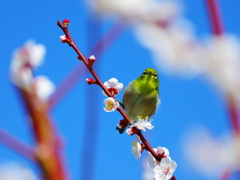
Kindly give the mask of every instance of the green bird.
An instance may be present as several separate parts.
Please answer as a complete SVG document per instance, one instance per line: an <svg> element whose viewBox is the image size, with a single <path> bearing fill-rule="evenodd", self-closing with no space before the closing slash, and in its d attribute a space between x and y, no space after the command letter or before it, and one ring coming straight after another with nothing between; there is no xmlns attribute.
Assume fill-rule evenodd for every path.
<svg viewBox="0 0 240 180"><path fill-rule="evenodd" d="M129 83L124 92L123 98L122 101L122 105L126 112L128 116L131 120L134 120L137 116L148 117L148 118L155 114L157 107L160 102L159 95L159 81L158 74L156 70L151 68L146 68L143 72L137 79ZM122 134L126 128L127 124L125 127L121 128L120 129L117 125L117 130Z"/></svg>

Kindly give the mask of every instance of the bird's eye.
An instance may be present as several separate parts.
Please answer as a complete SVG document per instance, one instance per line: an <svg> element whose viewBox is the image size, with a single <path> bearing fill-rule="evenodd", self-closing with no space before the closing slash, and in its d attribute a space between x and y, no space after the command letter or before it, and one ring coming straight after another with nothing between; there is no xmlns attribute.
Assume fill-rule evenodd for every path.
<svg viewBox="0 0 240 180"><path fill-rule="evenodd" d="M142 75L144 77L147 73L145 70Z"/></svg>
<svg viewBox="0 0 240 180"><path fill-rule="evenodd" d="M154 76L155 79L159 78L158 77L157 73L155 73Z"/></svg>

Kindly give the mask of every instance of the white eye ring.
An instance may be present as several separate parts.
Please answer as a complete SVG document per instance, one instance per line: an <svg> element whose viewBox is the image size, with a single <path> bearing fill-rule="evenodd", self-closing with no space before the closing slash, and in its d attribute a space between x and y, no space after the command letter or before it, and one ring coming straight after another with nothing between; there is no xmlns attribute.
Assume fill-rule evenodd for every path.
<svg viewBox="0 0 240 180"><path fill-rule="evenodd" d="M157 79L158 77L158 75L156 74L154 74L154 78Z"/></svg>
<svg viewBox="0 0 240 180"><path fill-rule="evenodd" d="M145 70L142 75L144 77L147 73Z"/></svg>

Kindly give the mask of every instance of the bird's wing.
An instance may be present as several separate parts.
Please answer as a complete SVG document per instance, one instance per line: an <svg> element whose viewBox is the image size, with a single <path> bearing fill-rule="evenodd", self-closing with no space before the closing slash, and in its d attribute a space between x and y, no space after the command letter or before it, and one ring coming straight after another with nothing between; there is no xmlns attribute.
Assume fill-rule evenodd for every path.
<svg viewBox="0 0 240 180"><path fill-rule="evenodd" d="M141 96L140 92L135 88L134 87L133 85L134 81L133 81L131 82L130 82L128 86L126 88L123 96L123 100L122 102L127 113L130 118L134 118L136 117L132 117L131 112L132 112L132 108L133 108L135 104Z"/></svg>

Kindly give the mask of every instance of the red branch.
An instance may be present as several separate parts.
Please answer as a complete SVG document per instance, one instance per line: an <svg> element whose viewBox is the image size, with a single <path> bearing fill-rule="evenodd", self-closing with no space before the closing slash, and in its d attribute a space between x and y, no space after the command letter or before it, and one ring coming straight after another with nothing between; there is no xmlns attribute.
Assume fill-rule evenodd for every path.
<svg viewBox="0 0 240 180"><path fill-rule="evenodd" d="M71 72L63 81L58 87L54 93L49 99L49 108L53 108L62 98L67 92L71 90L74 85L86 74L87 70L84 66L84 65L81 64L79 65L71 71ZM90 55L93 54L97 57L110 46L113 42L122 32L125 28L125 27L123 24L122 20L119 20L98 42L97 42L90 52Z"/></svg>
<svg viewBox="0 0 240 180"><path fill-rule="evenodd" d="M68 30L68 26L64 26L62 22L60 21L58 21L57 24L62 30L65 34L69 40L68 44L73 48L78 55L78 59L82 61L88 69L91 74L92 74L96 81L96 84L98 84L106 94L108 97L112 97L114 98L109 92L105 86L103 84L97 75L92 67L93 66L89 66L89 62L88 62L87 58L85 58L74 42ZM142 141L146 148L152 155L158 161L162 160L161 159L153 149L144 137L140 131L137 134L139 135ZM129 122L131 121L129 117L126 114L124 110L120 107L117 108L118 111L124 118L126 120ZM173 176L172 179L175 180L177 179Z"/></svg>
<svg viewBox="0 0 240 180"><path fill-rule="evenodd" d="M218 36L223 34L224 32L222 20L220 15L220 11L219 7L218 0L206 0L207 5L209 14L210 16L212 26L213 30L213 33Z"/></svg>
<svg viewBox="0 0 240 180"><path fill-rule="evenodd" d="M69 38L70 42L68 44L75 50L78 55L78 59L82 61L88 69L91 74L92 74L96 81L96 85L97 84L101 87L108 97L113 97L109 92L107 89L103 84L97 75L92 67L93 66L89 66L88 63L87 59L83 56L81 52L76 45L73 40L68 30L68 27L63 26L62 22L60 21L58 21L57 24L63 31L68 38ZM119 107L117 109L124 118L129 122L131 121L124 111Z"/></svg>

